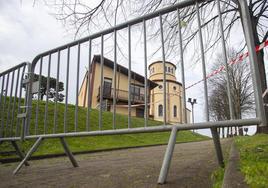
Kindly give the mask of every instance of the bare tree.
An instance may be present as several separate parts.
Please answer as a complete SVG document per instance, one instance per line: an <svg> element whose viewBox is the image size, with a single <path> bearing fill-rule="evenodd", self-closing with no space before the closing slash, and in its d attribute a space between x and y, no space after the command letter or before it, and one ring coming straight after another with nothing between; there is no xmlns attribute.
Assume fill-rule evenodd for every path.
<svg viewBox="0 0 268 188"><path fill-rule="evenodd" d="M248 62L244 61L243 62L237 63L233 65L229 66L228 70L230 81L230 87L231 99L233 104L234 110L234 119L241 119L243 115L247 115L253 112L254 101L252 84L250 71ZM226 72L222 72L208 79L209 88L213 88L209 94L209 107L211 119L216 120L214 121L226 120L230 119L230 115L228 98L227 87L227 83ZM214 64L211 70L215 70L219 67L225 65L224 60L222 54L218 54ZM228 50L228 59L234 59L237 54L235 50L231 49L232 50ZM227 135L233 134L229 132L234 129L228 129ZM240 136L243 133L242 128L239 131ZM235 129L235 135L238 134L236 126Z"/></svg>
<svg viewBox="0 0 268 188"><path fill-rule="evenodd" d="M113 26L132 17L143 15L154 11L165 6L175 4L178 0L115 0L100 0L96 3L92 4L92 1L74 0L44 0L47 4L49 6L54 8L56 13L55 16L69 27L75 29L75 36L80 37L81 35L90 34L94 29L94 28L99 30L105 27ZM182 28L184 49L186 51L189 44L196 39L197 31L195 19L196 17L196 11L194 5L180 10L181 23L178 23L175 13L164 17L165 24L164 25L166 33L165 37L166 53L167 56L174 56L179 50L177 30L178 24L188 26ZM268 39L268 1L264 0L247 0L252 26L254 36L254 40L256 47ZM202 26L205 36L206 41L205 42L206 52L217 46L220 38L220 35L218 27L218 16L212 14L216 8L216 1L207 1L200 4L201 12ZM224 28L226 40L228 39L232 30L236 29L237 22L240 18L238 1L230 0L221 1L223 22L225 23ZM258 64L260 72L262 92L264 92L267 87L264 60L264 51L262 50L258 52ZM149 36L149 40L159 36L160 29L154 20L148 22L148 24L153 31ZM268 126L264 127L258 127L258 132L268 132ZM240 52L244 50L246 46L244 40L241 43ZM192 62L198 61L199 57L193 56L194 60ZM268 104L268 96L266 96L263 101ZM268 120L268 110L266 106L266 115Z"/></svg>

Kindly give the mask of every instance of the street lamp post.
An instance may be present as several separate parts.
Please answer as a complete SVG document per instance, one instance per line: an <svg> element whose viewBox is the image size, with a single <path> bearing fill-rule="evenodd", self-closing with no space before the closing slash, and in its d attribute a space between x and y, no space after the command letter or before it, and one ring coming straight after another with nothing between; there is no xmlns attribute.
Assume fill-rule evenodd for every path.
<svg viewBox="0 0 268 188"><path fill-rule="evenodd" d="M198 103L196 101L198 100L194 99L192 101L192 98L188 98L188 102L191 104L192 108L192 123L194 123L194 104Z"/></svg>

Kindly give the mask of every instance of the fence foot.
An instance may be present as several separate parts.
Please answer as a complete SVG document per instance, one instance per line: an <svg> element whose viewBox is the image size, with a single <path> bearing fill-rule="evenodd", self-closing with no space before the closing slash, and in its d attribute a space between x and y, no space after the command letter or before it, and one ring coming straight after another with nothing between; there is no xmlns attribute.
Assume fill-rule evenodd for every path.
<svg viewBox="0 0 268 188"><path fill-rule="evenodd" d="M173 154L174 148L176 143L176 139L177 133L178 131L176 126L175 125L172 129L169 140L168 144L163 161L159 176L158 180L158 184L163 184L167 181L166 180L168 173L171 161Z"/></svg>
<svg viewBox="0 0 268 188"><path fill-rule="evenodd" d="M224 165L224 162L222 150L220 140L219 135L217 131L217 128L211 128L211 131L212 135L215 148L217 156L219 166L220 165L223 169Z"/></svg>
<svg viewBox="0 0 268 188"><path fill-rule="evenodd" d="M78 167L78 164L69 148L64 138L65 137L60 137L60 140L66 154L69 158L71 162L74 167Z"/></svg>
<svg viewBox="0 0 268 188"><path fill-rule="evenodd" d="M23 164L25 164L30 157L36 150L39 146L43 138L41 137L39 137L31 148L23 159L17 167L13 172L14 175L20 170Z"/></svg>
<svg viewBox="0 0 268 188"><path fill-rule="evenodd" d="M20 149L16 142L17 141L11 141L11 143L15 150L17 155L19 156L22 161L25 157L23 153ZM29 166L29 164L26 160L24 164L25 166Z"/></svg>

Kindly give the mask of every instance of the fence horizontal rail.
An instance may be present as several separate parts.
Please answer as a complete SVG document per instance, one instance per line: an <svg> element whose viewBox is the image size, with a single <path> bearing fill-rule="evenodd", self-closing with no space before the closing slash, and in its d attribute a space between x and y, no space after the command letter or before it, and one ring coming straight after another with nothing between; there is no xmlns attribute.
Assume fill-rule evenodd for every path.
<svg viewBox="0 0 268 188"><path fill-rule="evenodd" d="M253 118L251 119L231 120L223 121L211 122L207 122L191 124L166 125L150 127L145 127L126 129L110 130L94 131L88 132L66 133L63 134L59 133L57 134L39 135L26 136L25 138L29 139L33 139L41 137L44 138L48 138L67 137L73 137L94 136L115 135L126 134L147 133L160 132L164 132L171 131L173 127L177 127L177 130L180 131L186 130L201 129L217 128L226 127L239 126L237 127L244 126L254 126L261 123L261 120L258 118Z"/></svg>

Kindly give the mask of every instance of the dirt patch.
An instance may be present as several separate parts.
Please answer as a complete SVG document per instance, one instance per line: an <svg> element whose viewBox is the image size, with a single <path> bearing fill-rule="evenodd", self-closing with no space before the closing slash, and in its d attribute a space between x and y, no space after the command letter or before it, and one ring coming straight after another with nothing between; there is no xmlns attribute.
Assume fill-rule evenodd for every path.
<svg viewBox="0 0 268 188"><path fill-rule="evenodd" d="M15 176L12 175L12 172L18 163L4 164L0 165L0 187L72 187L113 188L139 187L150 188L161 187L165 188L192 187L212 187L210 176L212 172L218 167L213 142L211 141L202 141L189 143L177 144L175 148L170 170L168 177L167 184L163 185L157 185L157 181L161 166L166 146L160 146L132 149L95 153L79 155L75 156L79 164L79 168L73 168L67 157L39 160L30 162L31 166L22 168L20 172ZM226 151L231 143L231 140L225 140L222 140L223 151Z"/></svg>

